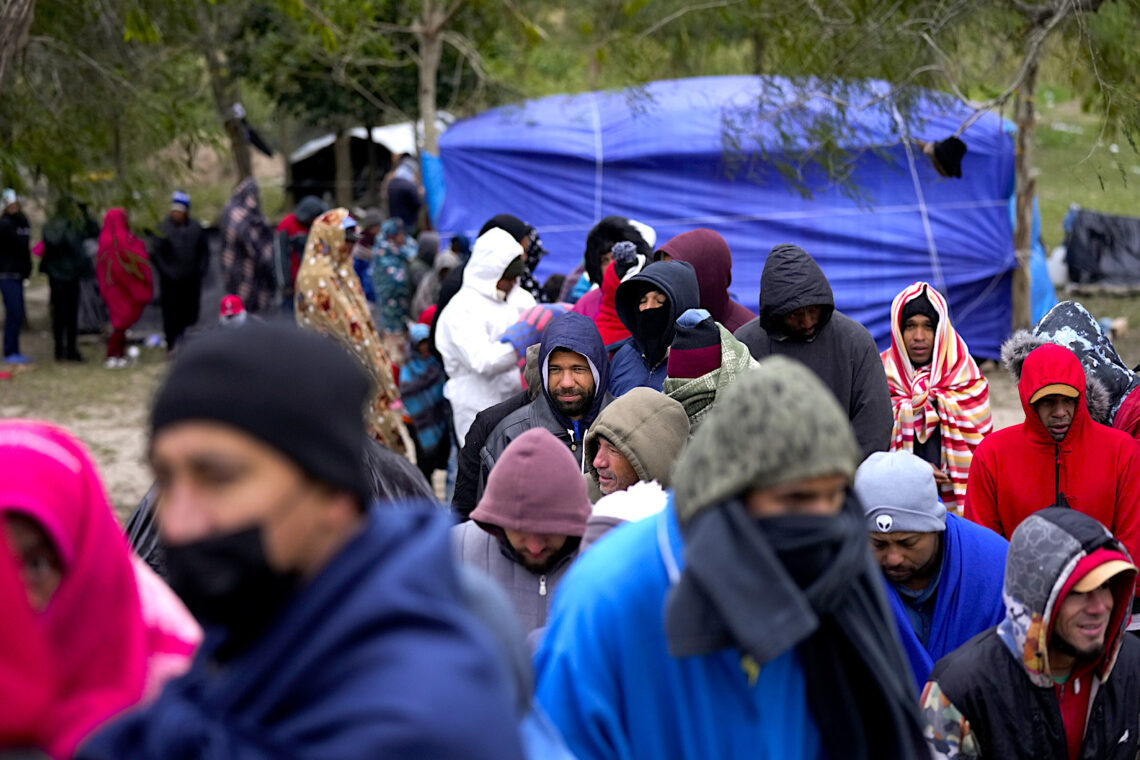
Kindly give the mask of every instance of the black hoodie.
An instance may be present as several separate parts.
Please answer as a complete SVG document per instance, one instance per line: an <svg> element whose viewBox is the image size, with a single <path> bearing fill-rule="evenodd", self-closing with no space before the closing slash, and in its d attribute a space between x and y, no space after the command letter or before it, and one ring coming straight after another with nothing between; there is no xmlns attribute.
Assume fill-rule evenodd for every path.
<svg viewBox="0 0 1140 760"><path fill-rule="evenodd" d="M633 337L619 343L611 361L609 388L611 394L616 398L635 387L647 386L661 392L666 375L667 350L673 339L676 319L687 310L700 307L699 287L694 268L686 262L670 261L650 264L641 272L619 285L615 297L615 305L618 316ZM660 315L663 329L654 335L644 335L638 318L639 312L638 305L643 295L650 290L657 290L666 296L668 303L661 308L668 313Z"/></svg>
<svg viewBox="0 0 1140 760"><path fill-rule="evenodd" d="M793 245L781 245L771 249L762 272L759 316L736 331L735 336L748 347L757 361L774 354L781 354L800 361L813 371L834 394L849 417L864 455L888 449L893 423L893 416L888 385L879 352L869 332L860 324L835 309L832 290L820 267L808 253ZM814 305L822 306L821 318L814 335L808 340L797 340L786 332L781 317L799 308Z"/></svg>

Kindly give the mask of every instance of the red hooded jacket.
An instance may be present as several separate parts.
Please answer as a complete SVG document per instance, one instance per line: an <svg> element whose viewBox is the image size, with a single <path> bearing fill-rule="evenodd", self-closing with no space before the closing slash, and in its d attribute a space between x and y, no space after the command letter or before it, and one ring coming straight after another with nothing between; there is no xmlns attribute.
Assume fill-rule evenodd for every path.
<svg viewBox="0 0 1140 760"><path fill-rule="evenodd" d="M605 345L609 346L630 336L630 332L618 317L615 303L616 293L620 280L617 275L612 262L605 270L603 277L601 306L598 315L594 320Z"/></svg>
<svg viewBox="0 0 1140 760"><path fill-rule="evenodd" d="M758 315L731 299L728 291L732 281L732 258L729 246L720 234L710 229L696 229L678 235L659 247L659 251L667 254L673 259L687 262L695 268L700 291L700 306L711 313L714 319L733 333Z"/></svg>
<svg viewBox="0 0 1140 760"><path fill-rule="evenodd" d="M1032 351L1024 362L1018 389L1026 420L1021 424L995 432L983 440L975 452L968 479L964 511L965 517L1009 538L1020 523L1033 512L1058 503L1062 494L1067 505L1096 519L1109 529L1135 558L1140 550L1140 450L1129 435L1091 420L1086 403L1086 380L1080 361L1073 352L1056 344L1047 344ZM1080 393L1072 423L1063 441L1055 443L1028 400L1036 391L1050 384L1063 384L1076 388Z"/></svg>

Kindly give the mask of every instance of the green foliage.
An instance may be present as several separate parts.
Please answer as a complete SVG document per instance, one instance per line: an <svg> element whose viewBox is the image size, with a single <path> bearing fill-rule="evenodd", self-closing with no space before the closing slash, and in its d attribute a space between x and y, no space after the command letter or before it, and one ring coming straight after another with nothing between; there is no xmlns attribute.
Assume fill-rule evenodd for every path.
<svg viewBox="0 0 1140 760"><path fill-rule="evenodd" d="M183 51L169 45L143 8L125 3L96 4L87 0L39 0L28 46L0 95L0 113L19 115L0 122L0 141L5 147L0 168L5 181L44 197L68 191L103 206L114 204L135 206L158 186L166 187L180 172L176 146L200 143L208 139L210 111L201 104L200 69Z"/></svg>
<svg viewBox="0 0 1140 760"><path fill-rule="evenodd" d="M549 94L634 86L630 102L646 109L636 85L669 77L764 73L800 78L832 107L807 109L776 92L723 117L726 169L733 176L753 177L767 150L784 158L780 173L801 189L809 172L821 171L841 183L856 158L848 115L854 107L907 116L925 90L982 100L1006 95L1025 54L1031 23L1013 4L928 0L608 0L556 3L549 0L465 0L445 25L436 105L462 116L501 103ZM261 125L282 114L307 126L329 128L416 118L420 83L416 31L425 0L99 0L39 0L30 43L0 95L0 112L19 116L0 120L0 177L16 186L44 186L129 202L178 176L200 144L222 144L221 120L205 62L213 54L223 86L239 85L252 120ZM1135 149L1140 122L1140 0L1106 0L1096 13L1071 14L1054 30L1042 58L1040 102L1060 102L1079 92L1085 108L1103 118L1101 133ZM868 95L867 78L891 83L890 96ZM1068 135L1043 136L1064 149ZM757 122L771 133L760 147Z"/></svg>

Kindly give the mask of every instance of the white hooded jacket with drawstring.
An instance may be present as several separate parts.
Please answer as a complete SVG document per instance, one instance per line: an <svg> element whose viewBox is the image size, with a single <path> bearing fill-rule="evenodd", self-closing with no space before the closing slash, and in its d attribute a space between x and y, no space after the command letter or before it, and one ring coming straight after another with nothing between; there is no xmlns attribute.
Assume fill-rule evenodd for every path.
<svg viewBox="0 0 1140 760"><path fill-rule="evenodd" d="M454 424L460 447L477 413L508 398L523 388L516 353L511 344L498 341L503 333L519 319L523 306L517 299L504 299L496 286L508 265L524 253L520 244L507 232L495 227L478 238L474 245L471 257L464 270L462 286L440 315L436 332L436 345L449 378L445 387L445 395L452 405Z"/></svg>

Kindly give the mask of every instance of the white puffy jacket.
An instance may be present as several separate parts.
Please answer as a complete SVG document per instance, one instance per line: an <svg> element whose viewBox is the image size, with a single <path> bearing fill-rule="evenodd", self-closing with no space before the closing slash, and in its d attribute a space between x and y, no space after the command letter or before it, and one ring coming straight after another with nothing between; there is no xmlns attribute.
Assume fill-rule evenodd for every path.
<svg viewBox="0 0 1140 760"><path fill-rule="evenodd" d="M516 286L505 302L495 286L508 265L517 257L523 255L523 248L510 234L496 227L476 239L470 259L464 270L462 286L440 315L436 330L436 345L449 378L444 392L452 406L455 429L462 447L467 432L479 411L504 400L523 389L516 352L510 344L498 342L504 331L518 320L523 309L534 305L533 297L524 298L515 294L522 289Z"/></svg>

